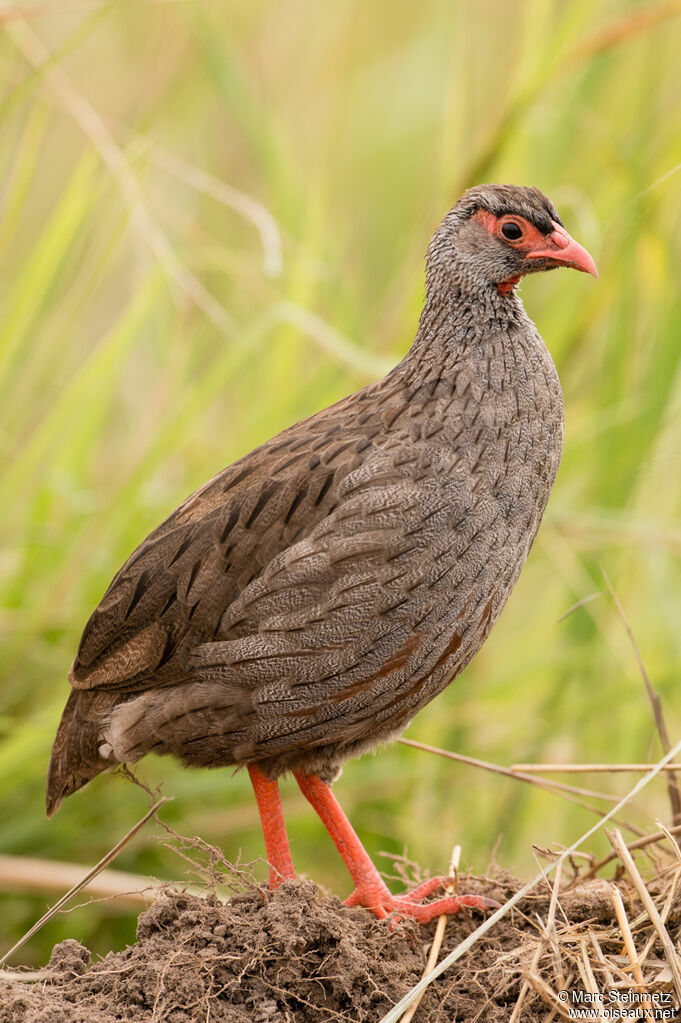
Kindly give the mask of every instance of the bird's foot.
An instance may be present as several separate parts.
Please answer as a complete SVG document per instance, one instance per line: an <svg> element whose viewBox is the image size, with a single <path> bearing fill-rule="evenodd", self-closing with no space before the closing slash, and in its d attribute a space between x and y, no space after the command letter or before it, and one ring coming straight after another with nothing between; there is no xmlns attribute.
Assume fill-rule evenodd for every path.
<svg viewBox="0 0 681 1023"><path fill-rule="evenodd" d="M294 775L302 792L317 812L337 847L355 883L355 889L344 904L351 906L361 906L371 911L380 920L392 915L410 918L424 924L442 914L455 914L465 907L493 910L500 908L496 901L478 895L452 895L424 904L418 901L455 882L452 877L438 877L427 880L403 896L393 896L383 881L328 785L315 775L295 771Z"/></svg>
<svg viewBox="0 0 681 1023"><path fill-rule="evenodd" d="M379 919L384 919L394 912L398 917L414 919L421 924L426 924L442 914L453 915L459 913L464 907L481 909L486 911L500 908L500 904L492 899L476 895L452 895L426 903L419 901L452 883L454 879L450 877L437 877L429 879L402 896L394 896L377 873L375 877L368 879L357 887L344 903L349 906L361 906L372 912Z"/></svg>

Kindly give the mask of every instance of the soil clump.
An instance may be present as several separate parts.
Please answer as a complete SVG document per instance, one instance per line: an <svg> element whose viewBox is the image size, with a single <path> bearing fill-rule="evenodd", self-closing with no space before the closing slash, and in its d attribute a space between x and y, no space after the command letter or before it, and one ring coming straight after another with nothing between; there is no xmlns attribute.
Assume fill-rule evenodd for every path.
<svg viewBox="0 0 681 1023"><path fill-rule="evenodd" d="M227 902L168 890L139 916L136 944L93 963L89 951L74 939L60 942L38 981L0 982L0 1023L97 1023L165 1021L169 1023L375 1023L420 980L436 924L424 929L403 921L393 928L361 909L349 909L308 881L290 881L272 893L256 887L235 895ZM509 1020L524 986L522 1020L531 1023L547 1018L547 996L526 982L530 970L538 977L544 968L545 982L554 993L559 989L550 967L556 956L537 921L546 919L551 895L546 885L543 892L533 893L426 990L414 1023L498 1023ZM577 951L592 929L606 936L617 925L607 883L596 879L561 895L557 937L563 951L564 982L569 981L570 940ZM499 873L493 879L469 878L461 889L505 901L518 890L521 882ZM441 957L457 945L480 924L483 915L466 911L449 919Z"/></svg>

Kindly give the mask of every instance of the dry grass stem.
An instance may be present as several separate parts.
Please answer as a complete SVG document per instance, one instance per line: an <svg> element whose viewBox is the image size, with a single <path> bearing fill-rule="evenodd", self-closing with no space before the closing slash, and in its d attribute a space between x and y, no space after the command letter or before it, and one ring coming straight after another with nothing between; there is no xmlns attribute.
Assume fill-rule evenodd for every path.
<svg viewBox="0 0 681 1023"><path fill-rule="evenodd" d="M599 1019L604 1019L605 1017L603 1006L601 1003L601 993L595 978L587 950L587 941L583 938L580 942L581 957L577 961L577 965L586 991L595 996L593 1004L594 1005Z"/></svg>
<svg viewBox="0 0 681 1023"><path fill-rule="evenodd" d="M627 848L631 851L647 847L648 845L655 844L668 837L668 832L672 835L681 834L681 825L670 829L664 829L647 836L642 837L634 841L627 844ZM617 853L613 851L592 865L585 879L595 876L603 867L617 858Z"/></svg>
<svg viewBox="0 0 681 1023"><path fill-rule="evenodd" d="M11 891L52 892L72 888L80 882L84 868L81 864L58 862L38 858L0 855L0 888ZM103 870L87 884L85 891L98 898L115 898L118 905L124 908L139 908L149 903L148 891L161 886L165 883L140 875L114 870Z"/></svg>
<svg viewBox="0 0 681 1023"><path fill-rule="evenodd" d="M35 983L44 981L50 977L50 971L46 969L34 971L24 971L0 970L0 982L11 983Z"/></svg>
<svg viewBox="0 0 681 1023"><path fill-rule="evenodd" d="M554 881L552 888L551 897L545 930L546 935L551 947L552 954L554 962L554 971L558 980L559 986L564 980L564 970L562 957L559 944L557 939L556 924L556 914L563 864L559 863L556 869Z"/></svg>
<svg viewBox="0 0 681 1023"><path fill-rule="evenodd" d="M611 820L657 776L663 767L681 752L681 740L658 763L652 771L642 777L624 797L608 812L603 820L597 822L583 834L552 863L524 885L502 906L492 914L437 965L428 976L421 979L382 1019L379 1023L398 1023L403 1013L427 986L470 951L477 942L521 902L561 864L570 860L574 853L606 823ZM548 992L553 1001L548 1002L554 1010L566 1016L566 1011L548 985L533 973L528 979L535 989ZM670 940L660 922L659 932L666 935L665 951L669 957ZM671 946L672 959L669 967L677 970L675 949ZM657 912L646 889L646 896L656 914ZM626 847L622 841L623 852L631 858Z"/></svg>
<svg viewBox="0 0 681 1023"><path fill-rule="evenodd" d="M678 954L661 918L658 910L637 868L630 852L623 840L619 830L612 833L608 833L608 837L630 876L632 881L654 927L665 951L678 999L681 1005L681 965Z"/></svg>
<svg viewBox="0 0 681 1023"><path fill-rule="evenodd" d="M671 829L663 822L656 819L656 823L659 827L661 831L668 840L674 852L676 858L681 863L681 850L677 841L674 835L674 831L681 832L681 828Z"/></svg>
<svg viewBox="0 0 681 1023"><path fill-rule="evenodd" d="M679 938L681 868L674 849L664 843L655 859L649 896L662 906L657 924L648 906L641 912L642 894L630 870L615 884L598 879L587 882L578 874L564 883L566 856L550 866L556 874L548 886L546 869L535 880L536 891L519 905L518 898L532 889L501 873L485 879L513 894L496 918L507 917L496 932L479 941L480 929L461 944L468 946L451 978L442 976L439 993L418 1006L425 1020L442 999L441 1010L463 1009L461 1019L480 1020L503 1005L510 1023L576 1018L673 1018L673 1007L662 1016L651 1011L671 1004L672 970L668 956L660 950L660 927L668 928L671 941ZM150 957L161 966L150 1001L158 1019L165 1019L173 1002L173 978L181 974L196 978L198 999L181 1005L199 1014L224 996L231 1005L230 985L262 984L295 1011L311 1010L310 1018L338 1019L348 1023L355 1015L335 1010L324 984L335 979L334 955L326 950L321 963L315 952L329 922L325 922L305 955L270 948L270 973L264 975L261 954L262 921L253 922L244 946L251 966L242 966L238 933L250 925L263 903L288 905L287 926L297 935L302 900L307 900L308 922L320 924L323 914L334 916L333 933L342 921L343 910L323 899L304 881L299 890L283 888L267 897L258 887L249 887L250 909L244 910L244 885L238 903L220 908L225 928L233 928L224 948L214 948L217 900L170 893L141 918L155 924L141 926L139 944L118 960L124 970L142 969L147 977ZM40 997L43 990L64 991L63 998L87 998L101 963L86 967L87 985L66 979L57 955L46 969L32 975L10 970L0 976L19 998ZM369 984L379 956L390 953L370 922L366 925L372 941L364 949L359 927L354 938L363 984ZM448 936L440 918L420 985L441 973L449 955L436 965ZM226 866L222 854L197 838L183 841L207 856L217 883ZM215 969L231 958L239 961L236 974L226 986L215 985ZM419 1020L417 1004L424 988L415 985L416 997L399 1023ZM282 953L298 979L278 984ZM178 933L167 925L173 900L177 900L176 923L184 919ZM421 973L421 952L414 948L410 976ZM459 849L454 850L450 869L455 876ZM167 935L162 953L156 943L160 934ZM510 918L507 906L515 904L517 912ZM193 940L206 956L198 957ZM400 953L393 967L404 963ZM320 1004L314 985L322 991Z"/></svg>
<svg viewBox="0 0 681 1023"><path fill-rule="evenodd" d="M511 765L510 769L511 773L541 774L546 773L640 773L652 770L656 765L652 763L628 763L614 764L592 763L521 763ZM664 771L669 772L681 770L681 764L674 763L665 766Z"/></svg>
<svg viewBox="0 0 681 1023"><path fill-rule="evenodd" d="M448 918L447 914L441 914L437 922L435 933L423 974L425 978L434 968L438 959L447 924ZM458 873L461 853L460 845L455 845L452 850L448 874L455 879ZM407 1010L399 1023L410 1023L421 1001L422 994L412 1004ZM455 883L445 885L445 892L449 897L455 893Z"/></svg>
<svg viewBox="0 0 681 1023"><path fill-rule="evenodd" d="M519 996L510 1019L509 1023L520 1023L523 1007L531 986L529 976L536 976L538 964L543 953L547 942L551 945L552 953L554 960L554 968L558 981L559 987L564 983L562 958L556 938L555 923L555 916L558 903L558 895L562 870L562 863L559 863L556 869L556 874L551 892L551 897L546 924L543 928L546 937L544 941L539 941L530 965L522 985Z"/></svg>
<svg viewBox="0 0 681 1023"><path fill-rule="evenodd" d="M664 905L660 913L661 923L666 926L668 917L676 898L679 880L681 876L681 869L677 869L672 878ZM657 931L654 930L639 956L639 962L644 965L655 943L658 938Z"/></svg>
<svg viewBox="0 0 681 1023"><path fill-rule="evenodd" d="M522 1018L521 1013L522 1013L526 998L531 986L530 981L526 975L522 985L519 996L510 1018L509 1023L519 1023ZM536 975L536 969L543 950L543 944L538 944L527 975Z"/></svg>
<svg viewBox="0 0 681 1023"><path fill-rule="evenodd" d="M570 1018L566 1009L559 1000L557 992L537 973L529 973L528 979L532 987L552 1010L553 1015L558 1014L561 1018L568 1019Z"/></svg>
<svg viewBox="0 0 681 1023"><path fill-rule="evenodd" d="M525 782L547 790L565 794L569 796L584 796L617 802L617 797L608 794L536 778L518 771L475 758L467 756L402 737L397 742L433 754L445 757L470 766ZM572 800L597 813L602 812L584 804L579 800Z"/></svg>
<svg viewBox="0 0 681 1023"><path fill-rule="evenodd" d="M590 930L589 937L596 956L597 961L600 967L605 980L606 989L613 989L615 982L614 977L611 971L610 965L604 954L597 936L593 930Z"/></svg>
<svg viewBox="0 0 681 1023"><path fill-rule="evenodd" d="M147 822L162 806L171 801L170 797L162 797L156 801L146 813L126 834L99 862L34 924L5 954L0 960L0 966L4 963L51 919L60 911L96 877L106 867L117 858L120 853L129 843Z"/></svg>
<svg viewBox="0 0 681 1023"><path fill-rule="evenodd" d="M621 894L618 888L613 885L611 893L614 908L621 931L624 947L630 963L631 972L637 985L637 990L645 992L645 985L631 928L626 912Z"/></svg>

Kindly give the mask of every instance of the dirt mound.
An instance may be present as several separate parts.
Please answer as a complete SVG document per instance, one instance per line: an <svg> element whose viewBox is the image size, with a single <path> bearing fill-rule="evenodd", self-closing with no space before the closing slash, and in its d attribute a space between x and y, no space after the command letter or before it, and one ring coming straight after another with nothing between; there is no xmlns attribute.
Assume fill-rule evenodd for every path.
<svg viewBox="0 0 681 1023"><path fill-rule="evenodd" d="M363 910L344 908L337 899L324 896L312 882L287 882L273 894L256 887L225 901L168 891L139 916L136 944L92 964L89 951L73 939L55 946L49 966L33 981L0 982L0 1023L110 1023L114 1021L188 1023L320 1023L378 1021L421 978L435 925L421 929L408 922L392 929ZM522 993L522 1023L542 1021L560 986L555 977L556 949L561 946L559 980L573 987L580 984L578 971L570 972L588 935L600 933L603 947L617 925L608 883L595 881L561 895L559 928L551 923L553 938L537 923L549 914L549 890L530 897L479 941L470 952L428 988L414 1020L435 1023L508 1021ZM520 883L500 875L492 880L470 879L465 888L504 901L518 889ZM464 912L448 921L442 956L479 925L482 915ZM612 983L617 954L603 965ZM653 952L646 968L654 966Z"/></svg>
<svg viewBox="0 0 681 1023"><path fill-rule="evenodd" d="M235 1023L325 1023L337 1020L377 1021L421 978L429 944L429 931L406 923L393 930L363 910L344 908L338 899L324 897L312 882L288 882L272 894L256 889L235 896L227 903L174 893L164 895L139 917L136 944L90 965L90 952L73 939L56 945L44 980L32 984L17 982L0 986L0 1022L7 1023L101 1023L159 1020L183 1023L208 1020ZM477 948L473 963L467 962L427 991L418 1013L420 1017L434 1023L473 1019L487 1002L479 1021L506 1020L518 995L519 978L501 988L490 974L501 953L517 944L520 934L508 923ZM445 947L452 947L476 927L482 915L465 912L449 920ZM465 889L502 899L512 892L507 885L471 881Z"/></svg>

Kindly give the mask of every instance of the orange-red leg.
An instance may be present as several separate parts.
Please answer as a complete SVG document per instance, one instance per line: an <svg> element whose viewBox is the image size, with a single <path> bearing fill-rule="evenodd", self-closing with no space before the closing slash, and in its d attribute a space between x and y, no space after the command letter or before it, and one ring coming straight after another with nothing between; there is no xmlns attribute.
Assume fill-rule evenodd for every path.
<svg viewBox="0 0 681 1023"><path fill-rule="evenodd" d="M295 878L295 874L283 815L278 783L269 779L253 764L248 764L248 771L255 795L260 815L269 869L269 882L271 888L275 888L285 880Z"/></svg>
<svg viewBox="0 0 681 1023"><path fill-rule="evenodd" d="M318 814L347 866L355 884L355 889L345 903L350 906L361 905L373 912L381 920L393 912L426 923L443 913L452 914L458 913L464 906L481 908L486 910L498 908L499 904L493 900L474 895L449 896L423 905L415 901L430 894L447 883L449 878L431 878L404 896L393 896L377 871L328 785L315 775L306 775L299 772L293 772L301 790Z"/></svg>

